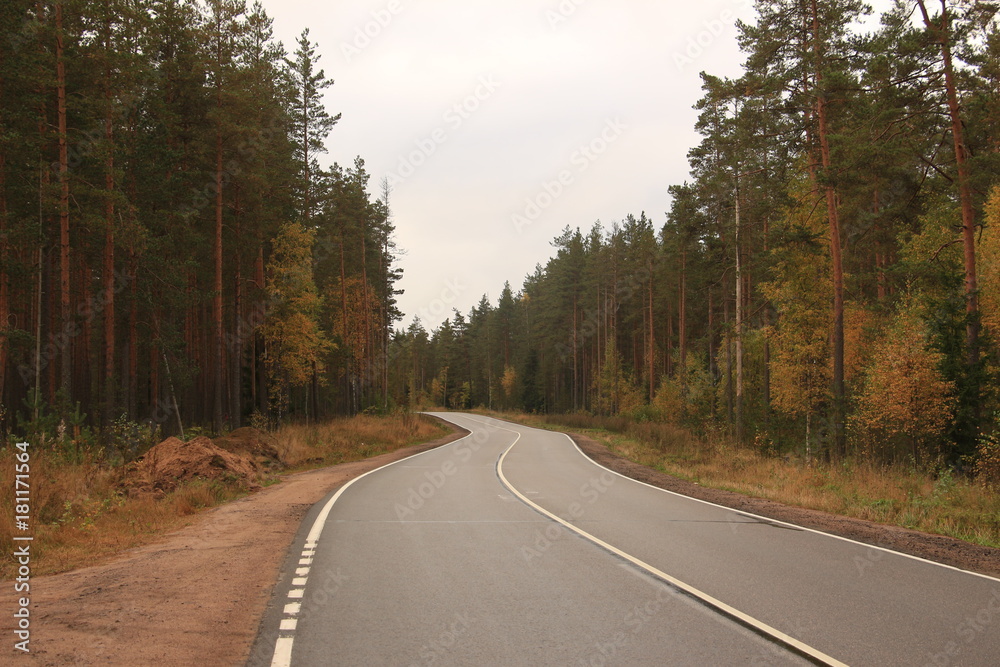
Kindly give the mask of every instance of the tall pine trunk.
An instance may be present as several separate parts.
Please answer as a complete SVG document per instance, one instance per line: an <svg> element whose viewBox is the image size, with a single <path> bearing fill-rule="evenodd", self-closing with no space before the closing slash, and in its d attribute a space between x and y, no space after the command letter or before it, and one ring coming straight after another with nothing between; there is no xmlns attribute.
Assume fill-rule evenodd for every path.
<svg viewBox="0 0 1000 667"><path fill-rule="evenodd" d="M934 25L923 0L917 0L926 26L939 43L943 62L945 84L957 170L959 195L962 218L962 232L967 320L967 359L970 367L975 367L979 360L978 284L976 264L975 231L976 227L968 160L968 149L965 142L961 108L958 98L953 63L951 39L951 23L946 0L941 0L942 12L939 25Z"/></svg>
<svg viewBox="0 0 1000 667"><path fill-rule="evenodd" d="M242 405L242 376L245 342L245 338L249 333L249 327L243 318L243 287L242 266L240 250L242 239L242 221L241 194L239 186L235 186L234 220L235 224L235 240L232 246L235 248L233 312L231 335L231 342L229 346L230 376L228 403L230 411L230 427L235 429L241 427Z"/></svg>
<svg viewBox="0 0 1000 667"><path fill-rule="evenodd" d="M370 319L370 300L367 276L366 241L366 232L363 220L360 229L362 272L362 304L363 312L362 316L364 331L364 343L365 347L362 352L363 388L369 395L370 401L371 383L372 356L374 349L372 334L372 325Z"/></svg>
<svg viewBox="0 0 1000 667"><path fill-rule="evenodd" d="M347 406L347 413L350 415L354 414L354 408L352 374L352 354L347 344L348 336L348 308L347 303L345 246L346 222L342 218L340 233L339 256L341 303L342 332L343 340L347 348L347 362L345 372Z"/></svg>
<svg viewBox="0 0 1000 667"><path fill-rule="evenodd" d="M266 344L265 339L257 322L255 321L256 330L254 334L254 368L255 394L256 400L254 404L262 415L268 418L270 407L268 397L267 375L265 366L266 360ZM266 315L265 275L263 249L262 245L258 250L255 266L255 284L260 291L258 293L263 295L257 307L261 309L262 315Z"/></svg>
<svg viewBox="0 0 1000 667"><path fill-rule="evenodd" d="M138 304L137 281L137 260L134 251L129 251L129 270L128 274L130 295L127 346L128 344L128 364L127 383L128 390L126 394L128 420L133 421L137 418L138 410L137 396L139 387L138 376ZM150 407L155 410L156 405Z"/></svg>
<svg viewBox="0 0 1000 667"><path fill-rule="evenodd" d="M574 291L573 300L573 324L572 333L573 355L573 379L572 402L574 412L579 411L579 351L578 328L578 296Z"/></svg>
<svg viewBox="0 0 1000 667"><path fill-rule="evenodd" d="M648 322L648 353L647 364L649 399L650 402L654 399L656 387L655 386L656 377L655 368L655 351L656 347L655 338L654 293L654 285L652 260L648 260L647 267L649 272L648 285L648 309L649 313Z"/></svg>
<svg viewBox="0 0 1000 667"><path fill-rule="evenodd" d="M216 172L215 176L216 186L215 211L213 309L214 339L213 380L214 384L213 401L213 424L215 432L221 434L223 427L223 392L224 340L223 301L223 140L221 128L216 130ZM217 92L217 108L221 111L222 103L221 88Z"/></svg>
<svg viewBox="0 0 1000 667"><path fill-rule="evenodd" d="M816 109L822 166L827 183L824 188L827 207L833 288L833 326L831 336L833 363L832 391L833 395L833 407L834 455L841 456L846 455L846 440L844 427L845 415L844 358L844 284L841 233L839 217L838 195L835 187L829 183L832 162L829 135L828 102L824 88L824 48L818 11L817 0L812 0L813 53L815 60L815 77Z"/></svg>
<svg viewBox="0 0 1000 667"><path fill-rule="evenodd" d="M116 404L114 371L115 367L115 293L114 285L115 237L114 233L115 201L113 111L110 57L111 51L111 16L109 8L104 27L105 81L104 95L105 99L105 141L107 153L105 160L105 230L103 271L102 278L104 290L104 384L103 388L104 412L104 425L110 424Z"/></svg>
<svg viewBox="0 0 1000 667"><path fill-rule="evenodd" d="M737 443L742 443L744 439L744 360L743 327L745 314L744 305L743 253L741 243L742 239L741 228L742 228L739 181L738 176L735 191L735 234L736 256L736 306L734 334L735 338L735 435Z"/></svg>
<svg viewBox="0 0 1000 667"><path fill-rule="evenodd" d="M7 227L8 206L6 192L6 154L0 150L0 323L7 323L9 315L9 277L7 272L8 260ZM4 389L5 385L8 350L6 336L0 336L0 404L6 405ZM0 80L0 97L3 93L2 78ZM2 433L4 424L0 419L0 433Z"/></svg>
<svg viewBox="0 0 1000 667"><path fill-rule="evenodd" d="M90 405L92 398L91 389L93 385L90 379L99 380L100 374L93 378L90 369L90 355L92 335L92 323L90 317L82 317L78 336L74 337L73 344L74 379L72 383L74 390L74 400L79 402L83 405ZM77 275L78 293L77 306L83 305L87 311L92 312L96 307L91 292L90 273L82 253L76 255L75 263ZM99 362L94 365L100 366Z"/></svg>
<svg viewBox="0 0 1000 667"><path fill-rule="evenodd" d="M59 203L60 291L60 324L63 331L69 331L71 316L71 296L70 235L68 154L66 82L64 55L65 49L63 31L63 4L57 1L55 9L56 49L56 77L60 192ZM72 347L68 341L61 341L61 368L60 387L66 395L67 400L72 400L71 392L72 374Z"/></svg>
<svg viewBox="0 0 1000 667"><path fill-rule="evenodd" d="M0 326L6 326L9 316L9 278L7 270L8 262L7 224L8 208L6 184L6 154L0 144ZM0 336L0 405L6 405L5 394L6 374L8 351L7 336ZM0 76L0 99L4 98L4 80ZM4 421L0 416L0 436L4 431ZM4 63L0 58L0 67Z"/></svg>
<svg viewBox="0 0 1000 667"><path fill-rule="evenodd" d="M679 372L681 374L682 386L686 386L687 327L686 320L687 315L686 294L686 260L687 250L686 247L681 249L680 260L680 271L678 297Z"/></svg>

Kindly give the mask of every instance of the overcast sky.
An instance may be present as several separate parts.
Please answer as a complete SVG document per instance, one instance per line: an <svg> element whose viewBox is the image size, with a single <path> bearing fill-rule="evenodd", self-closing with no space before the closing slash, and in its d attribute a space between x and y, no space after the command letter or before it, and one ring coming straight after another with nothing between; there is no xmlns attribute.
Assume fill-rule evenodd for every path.
<svg viewBox="0 0 1000 667"><path fill-rule="evenodd" d="M359 0L329 3L312 0L262 0L275 22L276 37L292 52L296 36L307 26L322 55L320 65L335 83L325 96L328 110L344 115L329 137L327 161L349 166L357 154L365 159L373 192L386 175L394 182L391 204L404 273L400 303L406 326L418 315L430 331L457 308L465 314L486 293L494 305L506 279L517 292L525 277L554 253L550 242L567 225L587 230L597 219L606 224L643 211L661 228L669 206L668 185L682 183L688 176L687 151L696 144L694 103L701 97L699 71L736 77L743 58L736 45L735 18L753 19L750 0L701 0L689 3L648 0Z"/></svg>

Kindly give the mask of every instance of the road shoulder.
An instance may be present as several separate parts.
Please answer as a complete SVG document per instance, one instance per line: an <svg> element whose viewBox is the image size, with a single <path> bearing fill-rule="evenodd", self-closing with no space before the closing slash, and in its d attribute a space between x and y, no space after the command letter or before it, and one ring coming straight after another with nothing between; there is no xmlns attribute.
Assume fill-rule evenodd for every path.
<svg viewBox="0 0 1000 667"><path fill-rule="evenodd" d="M407 447L363 461L282 476L282 482L249 496L202 513L193 523L155 543L127 552L109 563L32 580L32 653L19 655L16 664L47 665L100 665L175 664L235 665L244 664L287 552L308 510L337 487L366 472L392 462L454 441L465 434L459 431L438 440Z"/></svg>

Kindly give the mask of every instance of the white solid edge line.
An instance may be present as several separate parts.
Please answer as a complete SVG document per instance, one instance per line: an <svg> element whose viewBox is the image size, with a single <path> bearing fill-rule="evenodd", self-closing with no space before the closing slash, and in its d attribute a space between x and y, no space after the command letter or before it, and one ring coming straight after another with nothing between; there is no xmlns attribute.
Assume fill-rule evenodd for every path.
<svg viewBox="0 0 1000 667"><path fill-rule="evenodd" d="M334 495L327 502L315 520L305 540L306 545L316 545L321 535L327 519L335 503L348 488L356 482L369 475L388 467L440 449L454 445L471 436L471 431L469 434L444 445L423 451L376 468L350 480L340 487ZM289 637L279 637L276 641L271 667L290 667L294 636Z"/></svg>
<svg viewBox="0 0 1000 667"><path fill-rule="evenodd" d="M699 499L653 485L633 478L608 468L594 460L582 451L575 441L566 432L549 430L503 421L506 423L547 433L556 433L567 438L580 454L590 463L619 477L670 495L732 512L741 515L785 526L891 554L928 564L1000 583L1000 578L964 569L880 546L862 542L846 537L756 514L743 510L728 507L709 501Z"/></svg>
<svg viewBox="0 0 1000 667"><path fill-rule="evenodd" d="M731 508L658 487L627 476L610 469L595 461L584 453L567 433L559 433L567 437L580 454L593 464L611 473L628 480L668 494L714 507L730 511L741 515L835 539L841 541L903 557L909 559L1000 583L1000 579L987 575L946 564L876 545L866 543L820 530L799 525L737 509Z"/></svg>
<svg viewBox="0 0 1000 667"><path fill-rule="evenodd" d="M622 551L566 521L538 505L519 492L504 476L502 468L504 460L517 441L507 448L497 461L497 474L506 487L526 504L572 531L612 553L628 561L678 589L700 600L707 605L773 639L800 654L831 667L847 667L845 663L839 661L703 592Z"/></svg>

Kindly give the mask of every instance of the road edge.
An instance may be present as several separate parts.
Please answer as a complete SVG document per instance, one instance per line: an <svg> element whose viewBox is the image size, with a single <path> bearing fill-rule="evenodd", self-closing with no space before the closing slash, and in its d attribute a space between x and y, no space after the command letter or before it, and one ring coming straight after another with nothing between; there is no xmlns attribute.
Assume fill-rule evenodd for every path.
<svg viewBox="0 0 1000 667"><path fill-rule="evenodd" d="M318 502L314 503L302 518L294 536L286 548L285 555L265 606L260 612L252 642L246 647L238 663L247 667L268 667L274 663L277 642L281 637L281 621L285 615L284 608L300 560L320 515L328 512L335 498L357 480L382 468L448 445L469 436L471 432L458 425L436 416L424 413L428 417L432 418L451 429L452 433L429 442L412 445L389 453L397 456L386 462L384 455L365 459L368 464L355 475L342 481L331 488ZM290 658L291 644L287 648Z"/></svg>
<svg viewBox="0 0 1000 667"><path fill-rule="evenodd" d="M581 452L597 465L630 479L669 492L726 508L797 526L838 538L853 541L878 549L897 553L996 580L1000 575L1000 550L953 538L831 513L789 505L721 489L702 486L635 462L611 451L604 443L585 435L564 431L560 431L570 438ZM974 555L962 557L961 553Z"/></svg>

